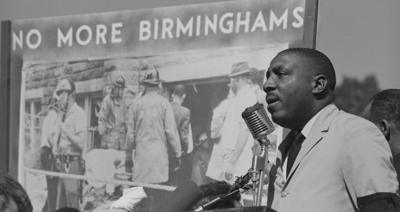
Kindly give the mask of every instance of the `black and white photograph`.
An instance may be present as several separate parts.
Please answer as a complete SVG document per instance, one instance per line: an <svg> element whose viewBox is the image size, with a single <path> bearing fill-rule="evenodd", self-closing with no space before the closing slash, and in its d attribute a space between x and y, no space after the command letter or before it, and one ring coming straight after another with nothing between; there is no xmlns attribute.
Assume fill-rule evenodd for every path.
<svg viewBox="0 0 400 212"><path fill-rule="evenodd" d="M0 211L57 212L66 211L99 212L253 211L284 212L301 211L392 212L400 210L400 147L400 100L398 46L396 40L400 33L400 25L392 22L400 10L400 4L366 2L365 5L348 2L329 3L324 0L283 0L187 1L170 0L135 4L118 2L114 5L91 1L95 6L89 11L85 2L80 11L61 4L44 14L8 16L0 7L1 69L1 102L0 145ZM387 11L374 19L364 13L374 14L383 10ZM62 5L69 12L57 12ZM11 8L17 6L10 3L0 3ZM32 5L32 11L39 9Z"/></svg>

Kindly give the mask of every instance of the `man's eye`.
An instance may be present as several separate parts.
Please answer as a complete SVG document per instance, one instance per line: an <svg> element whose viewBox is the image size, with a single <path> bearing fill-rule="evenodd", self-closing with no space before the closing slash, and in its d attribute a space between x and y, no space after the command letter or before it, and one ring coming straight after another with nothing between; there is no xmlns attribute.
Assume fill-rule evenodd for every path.
<svg viewBox="0 0 400 212"><path fill-rule="evenodd" d="M281 70L278 70L274 73L279 77L281 77L285 75L286 73L285 72Z"/></svg>

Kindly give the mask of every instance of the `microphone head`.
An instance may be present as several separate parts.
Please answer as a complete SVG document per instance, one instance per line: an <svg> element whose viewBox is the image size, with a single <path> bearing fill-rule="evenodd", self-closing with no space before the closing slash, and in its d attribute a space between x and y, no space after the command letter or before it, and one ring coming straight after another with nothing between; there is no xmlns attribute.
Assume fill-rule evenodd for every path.
<svg viewBox="0 0 400 212"><path fill-rule="evenodd" d="M262 104L258 103L256 103L256 104L252 106L245 109L242 113L242 117L246 123L254 139L261 140L271 133L275 130L275 128L272 122L269 118Z"/></svg>

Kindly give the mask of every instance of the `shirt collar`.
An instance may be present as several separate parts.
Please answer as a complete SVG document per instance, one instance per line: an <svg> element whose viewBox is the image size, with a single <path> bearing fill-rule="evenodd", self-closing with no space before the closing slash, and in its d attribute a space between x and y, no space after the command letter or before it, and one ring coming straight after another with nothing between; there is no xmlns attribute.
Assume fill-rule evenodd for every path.
<svg viewBox="0 0 400 212"><path fill-rule="evenodd" d="M308 137L312 127L314 124L314 123L320 115L323 112L321 111L327 110L325 109L329 106L328 105L323 108L308 121L301 131L302 135L306 138Z"/></svg>

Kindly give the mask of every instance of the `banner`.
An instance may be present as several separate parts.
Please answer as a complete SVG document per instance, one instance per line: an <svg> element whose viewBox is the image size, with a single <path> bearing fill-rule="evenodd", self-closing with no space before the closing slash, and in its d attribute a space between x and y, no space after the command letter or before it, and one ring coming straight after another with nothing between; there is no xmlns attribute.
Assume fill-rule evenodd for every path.
<svg viewBox="0 0 400 212"><path fill-rule="evenodd" d="M24 56L33 60L45 61L100 58L107 58L119 56L138 56L160 54L168 52L181 51L196 49L210 49L237 46L256 46L271 43L284 43L302 39L303 33L305 8L304 1L288 0L284 1L272 0L268 1L258 0L207 4L133 11L114 12L95 15L83 15L64 17L55 17L44 19L21 20L13 22L12 37L12 50L16 53L23 52Z"/></svg>
<svg viewBox="0 0 400 212"><path fill-rule="evenodd" d="M11 51L14 58L22 57L19 153L20 179L24 184L33 202L35 211L51 211L64 207L74 207L86 212L119 207L115 200L133 191L129 187L144 188L148 196L160 199L159 192L168 194L189 180L200 186L221 180L231 185L238 176L243 176L251 167L252 156L257 153L260 144L252 138L240 115L244 109L257 103L266 104L262 87L270 60L280 51L305 40L306 28L314 22L306 15L305 0L252 0L139 10L12 21ZM284 129L278 127L268 138L271 142L268 160L274 161L277 146L282 139ZM134 210L145 211L152 207L158 207L156 202L149 203L149 199L141 195ZM252 205L252 192L241 195L246 205ZM248 134L244 141L238 141L240 131ZM245 143L242 149L234 149L237 142Z"/></svg>

